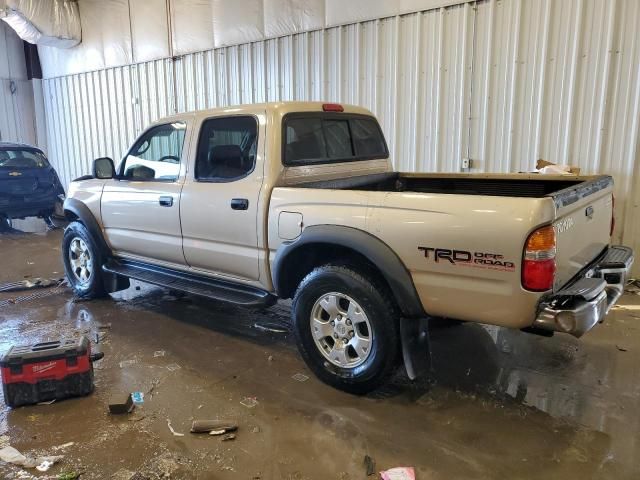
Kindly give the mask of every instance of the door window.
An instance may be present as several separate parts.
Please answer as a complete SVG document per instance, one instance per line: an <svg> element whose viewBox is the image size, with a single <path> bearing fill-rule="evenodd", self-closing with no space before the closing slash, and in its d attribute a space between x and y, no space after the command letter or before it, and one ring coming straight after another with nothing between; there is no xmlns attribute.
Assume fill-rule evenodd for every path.
<svg viewBox="0 0 640 480"><path fill-rule="evenodd" d="M124 160L121 173L124 178L139 181L175 181L179 177L180 163L186 128L185 122L174 122L174 123L157 126L152 128L138 140Z"/></svg>
<svg viewBox="0 0 640 480"><path fill-rule="evenodd" d="M227 182L243 178L253 171L255 166L257 149L257 127L256 118L249 116L234 116L213 118L204 121L201 130L198 146L195 174L196 179L200 181Z"/></svg>

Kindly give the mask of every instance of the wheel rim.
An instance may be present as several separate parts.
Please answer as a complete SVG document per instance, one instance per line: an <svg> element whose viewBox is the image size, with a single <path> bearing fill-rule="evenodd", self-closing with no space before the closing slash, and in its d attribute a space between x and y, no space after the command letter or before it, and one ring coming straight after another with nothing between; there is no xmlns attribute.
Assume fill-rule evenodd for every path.
<svg viewBox="0 0 640 480"><path fill-rule="evenodd" d="M85 241L78 237L74 237L69 244L69 254L68 252L69 261L72 273L78 283L83 286L88 285L93 274L93 260L89 249Z"/></svg>
<svg viewBox="0 0 640 480"><path fill-rule="evenodd" d="M373 330L366 314L360 305L352 298L342 293L332 292L319 297L312 308L310 321L312 334L317 348L330 363L341 368L354 368L365 362L370 354L373 338Z"/></svg>

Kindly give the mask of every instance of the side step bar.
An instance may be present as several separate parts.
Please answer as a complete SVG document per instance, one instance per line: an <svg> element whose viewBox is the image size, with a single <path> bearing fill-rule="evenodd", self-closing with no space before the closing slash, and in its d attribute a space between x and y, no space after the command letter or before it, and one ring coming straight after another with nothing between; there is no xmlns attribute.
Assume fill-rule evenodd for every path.
<svg viewBox="0 0 640 480"><path fill-rule="evenodd" d="M264 308L275 304L277 300L276 296L264 290L240 284L215 279L191 273L160 267L139 262L120 260L109 260L103 267L104 271L110 273L138 280L160 286L186 292L192 294L251 308Z"/></svg>

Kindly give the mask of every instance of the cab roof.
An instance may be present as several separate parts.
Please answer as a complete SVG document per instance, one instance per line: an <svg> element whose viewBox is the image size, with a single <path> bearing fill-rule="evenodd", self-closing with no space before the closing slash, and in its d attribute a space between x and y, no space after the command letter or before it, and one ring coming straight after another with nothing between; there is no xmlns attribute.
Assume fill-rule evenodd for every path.
<svg viewBox="0 0 640 480"><path fill-rule="evenodd" d="M289 113L300 112L323 112L323 105L339 105L343 107L345 113L352 113L366 115L373 115L370 111L363 107L347 104L338 104L330 102L318 102L285 101L281 102L271 102L251 104L245 104L230 106L201 110L196 110L164 117L153 122L153 124L164 123L168 121L175 121L189 117L200 118L228 114L236 115L247 114L251 114L261 111L278 115L281 117Z"/></svg>

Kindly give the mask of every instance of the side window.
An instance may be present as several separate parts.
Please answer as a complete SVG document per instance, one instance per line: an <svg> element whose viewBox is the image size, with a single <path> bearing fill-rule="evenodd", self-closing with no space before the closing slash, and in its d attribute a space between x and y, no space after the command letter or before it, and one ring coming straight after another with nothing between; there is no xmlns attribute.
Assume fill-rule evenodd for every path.
<svg viewBox="0 0 640 480"><path fill-rule="evenodd" d="M232 117L221 117L208 119L203 122L198 144L195 173L195 178L204 181L232 181L246 176L254 169L257 150L257 124L255 118L250 116L234 116Z"/></svg>
<svg viewBox="0 0 640 480"><path fill-rule="evenodd" d="M362 115L334 114L319 113L315 114L293 114L287 117L284 122L284 165L308 165L365 160L380 158L388 158L388 151L380 127L374 118Z"/></svg>
<svg viewBox="0 0 640 480"><path fill-rule="evenodd" d="M123 178L134 180L159 181L174 181L178 179L180 168L180 162L186 129L186 125L181 121L152 128L142 137L138 140L125 159L122 169Z"/></svg>

